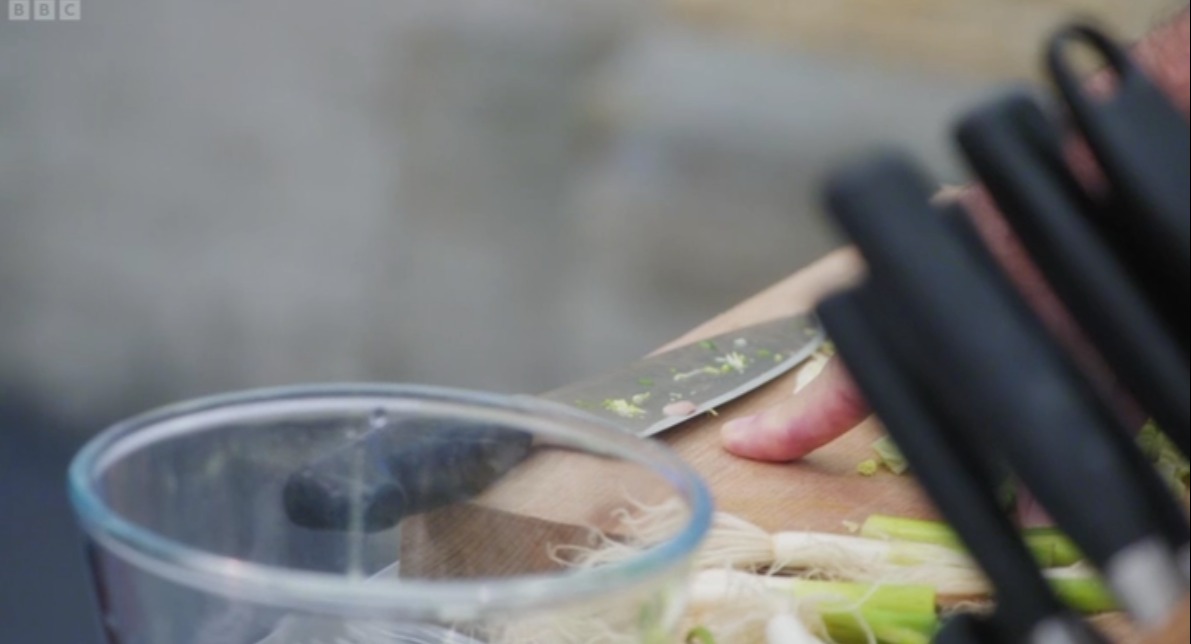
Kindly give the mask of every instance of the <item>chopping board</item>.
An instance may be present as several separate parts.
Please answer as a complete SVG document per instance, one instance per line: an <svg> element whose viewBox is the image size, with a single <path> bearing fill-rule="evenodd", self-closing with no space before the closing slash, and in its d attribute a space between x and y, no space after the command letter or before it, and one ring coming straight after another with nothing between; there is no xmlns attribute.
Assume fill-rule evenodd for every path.
<svg viewBox="0 0 1191 644"><path fill-rule="evenodd" d="M712 491L719 510L740 516L771 532L789 530L845 532L848 525L861 523L869 516L877 513L916 518L934 518L934 510L911 478L882 471L874 476L861 476L857 471L858 463L876 456L869 446L882 435L878 422L871 420L797 463L768 464L743 460L726 452L721 446L719 428L725 422L762 411L792 395L797 375L795 371L718 410L717 415L700 417L660 437L702 475ZM773 318L811 310L822 297L851 281L859 272L859 260L849 251L842 251L781 282L685 334L661 350Z"/></svg>
<svg viewBox="0 0 1191 644"><path fill-rule="evenodd" d="M793 394L797 372L782 377L716 411L715 415L700 416L658 437L700 474L712 492L718 511L734 514L770 531L805 530L844 533L874 513L916 518L936 518L935 510L912 478L883 471L873 476L858 474L857 463L875 457L869 445L883 434L878 422L870 420L797 463L772 464L749 461L731 455L721 448L719 427L729 420L762 411ZM494 525L509 521L531 521L537 538L525 540L526 544L552 538L571 540L593 523L591 507L601 505L597 495L587 508L558 502L568 496L548 482L599 489L593 482L608 480L606 470L595 471L576 456L576 460L555 459L530 467L525 480L502 484L468 506L425 515L404 529L402 561L411 564L403 573L436 577L453 574L502 574L503 570L487 568L496 559L467 557L477 540L486 539ZM834 254L745 301L658 349L664 350L782 316L811 310L822 297L853 281L861 272L859 258L845 249ZM1107 615L1095 621L1118 642L1187 642L1187 611L1183 611L1164 637L1147 640L1130 631L1124 619ZM530 570L549 571L555 562L529 547L517 553L520 560L531 559ZM420 550L439 553L431 560L408 556ZM420 549L426 539L434 539L433 548Z"/></svg>

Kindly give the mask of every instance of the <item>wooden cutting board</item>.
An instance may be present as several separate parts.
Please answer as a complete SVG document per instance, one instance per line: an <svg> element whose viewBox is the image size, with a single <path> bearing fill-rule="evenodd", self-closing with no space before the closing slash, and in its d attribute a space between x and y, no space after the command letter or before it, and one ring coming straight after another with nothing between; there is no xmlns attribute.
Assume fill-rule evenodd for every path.
<svg viewBox="0 0 1191 644"><path fill-rule="evenodd" d="M869 445L882 434L879 425L871 420L798 463L768 464L739 459L721 449L719 428L726 421L764 410L792 394L796 376L793 372L708 415L694 419L658 437L692 466L705 479L715 499L717 510L735 514L770 531L805 530L846 533L850 524L858 524L873 513L934 519L934 509L911 477L882 472L874 476L861 476L856 465L875 456ZM562 536L592 524L593 510L600 503L595 496L590 507L581 508L559 503L560 487L542 481L556 481L561 486L587 485L593 480L583 474L584 463L553 459L528 470L532 473L523 484L514 480L479 498L469 509L428 515L422 519L424 531L416 524L404 529L403 552L418 552L418 533L436 540L429 550L443 555L420 563L403 553L403 560L417 565L402 572L435 576L455 572L472 575L483 572L501 574L467 557L476 539L484 539L497 521L532 520L539 538ZM840 251L710 320L663 347L660 351L773 318L811 310L823 296L852 281L860 273L859 260L851 251ZM1146 641L1130 631L1124 620L1111 616L1096 621L1119 642L1187 642L1186 610L1171 627L1172 635ZM549 570L551 562L542 558L534 567ZM435 530L438 521L451 526L450 530ZM449 534L450 544L443 543L443 533ZM470 523L476 530L459 529ZM597 475L606 480L606 469Z"/></svg>
<svg viewBox="0 0 1191 644"><path fill-rule="evenodd" d="M763 464L744 460L728 454L720 445L719 426L734 418L754 414L792 395L796 373L791 373L723 408L714 416L698 418L660 437L703 476L712 490L719 510L741 516L770 531L805 530L844 532L848 523L860 523L872 513L925 518L934 517L933 510L911 478L883 472L868 478L857 473L857 464L875 456L869 445L880 436L879 426L871 420L800 462L787 464ZM845 250L781 282L702 325L663 348L667 348L777 317L811 310L824 295L851 281L858 272L858 259Z"/></svg>
<svg viewBox="0 0 1191 644"><path fill-rule="evenodd" d="M697 419L661 437L705 478L712 490L719 510L739 515L771 531L806 529L845 533L850 523L859 523L872 514L936 519L937 513L912 478L883 472L868 478L857 473L856 464L875 456L869 445L883 433L878 422L872 419L800 462L787 464L754 463L731 456L720 447L718 428L730 419L759 412L792 394L794 373L718 411L719 417ZM859 259L850 251L841 251L777 284L680 337L662 349L677 346L771 318L811 310L823 296L849 283L861 271ZM1187 641L1189 609L1185 608L1166 627L1147 636L1137 632L1119 615L1102 616L1093 621L1115 641L1162 644Z"/></svg>

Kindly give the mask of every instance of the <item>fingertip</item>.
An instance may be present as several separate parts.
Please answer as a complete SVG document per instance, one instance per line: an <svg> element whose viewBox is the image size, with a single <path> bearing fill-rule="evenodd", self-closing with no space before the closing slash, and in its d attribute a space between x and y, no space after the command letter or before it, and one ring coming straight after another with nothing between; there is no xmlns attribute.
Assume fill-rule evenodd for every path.
<svg viewBox="0 0 1191 644"><path fill-rule="evenodd" d="M798 425L798 418L777 408L764 413L733 420L721 428L722 444L727 451L737 456L753 460L772 462L787 462L799 459L814 449L803 440Z"/></svg>
<svg viewBox="0 0 1191 644"><path fill-rule="evenodd" d="M736 455L748 458L749 447L751 435L754 431L753 424L757 415L752 415L731 420L723 425L720 430L722 446L728 451Z"/></svg>

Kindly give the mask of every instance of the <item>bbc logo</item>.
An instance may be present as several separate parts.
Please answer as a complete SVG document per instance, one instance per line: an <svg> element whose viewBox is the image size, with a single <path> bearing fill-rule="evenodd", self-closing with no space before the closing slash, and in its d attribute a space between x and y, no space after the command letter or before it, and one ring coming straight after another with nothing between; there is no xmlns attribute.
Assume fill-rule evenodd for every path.
<svg viewBox="0 0 1191 644"><path fill-rule="evenodd" d="M81 21L81 5L80 0L8 0L8 20L13 21Z"/></svg>

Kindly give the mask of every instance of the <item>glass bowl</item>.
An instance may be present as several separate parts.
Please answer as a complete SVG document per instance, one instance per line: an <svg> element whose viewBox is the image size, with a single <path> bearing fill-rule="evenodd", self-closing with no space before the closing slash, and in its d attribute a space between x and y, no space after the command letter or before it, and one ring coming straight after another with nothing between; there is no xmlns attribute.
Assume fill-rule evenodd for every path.
<svg viewBox="0 0 1191 644"><path fill-rule="evenodd" d="M693 471L669 450L578 412L538 400L437 388L365 384L284 388L215 397L164 408L118 424L91 441L76 457L69 471L72 501L87 538L87 552L108 640L113 644L380 644L402 642L670 642L683 607L683 588L693 555L709 527L712 510L708 491Z"/></svg>

